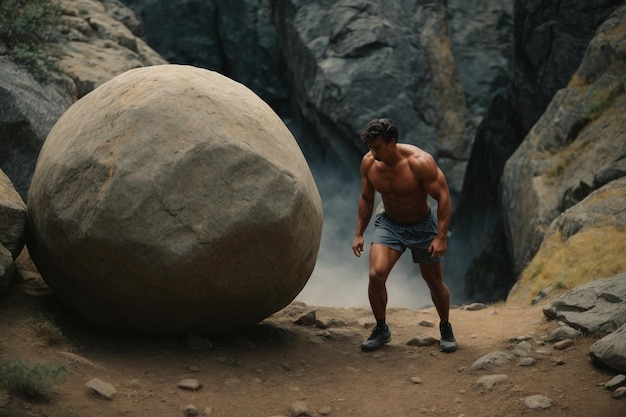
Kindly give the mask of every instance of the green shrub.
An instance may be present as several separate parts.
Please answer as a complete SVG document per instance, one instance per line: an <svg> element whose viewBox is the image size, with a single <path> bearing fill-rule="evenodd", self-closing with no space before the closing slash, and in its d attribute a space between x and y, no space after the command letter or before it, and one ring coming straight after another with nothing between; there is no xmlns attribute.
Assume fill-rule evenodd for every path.
<svg viewBox="0 0 626 417"><path fill-rule="evenodd" d="M49 401L56 392L54 382L66 376L67 372L67 368L61 365L34 363L24 360L15 360L17 361L0 362L0 389L3 389L15 395L19 395L29 400Z"/></svg>
<svg viewBox="0 0 626 417"><path fill-rule="evenodd" d="M43 315L41 314L29 320L29 325L35 332L45 346L52 346L67 342L66 339L62 331L53 320L48 319Z"/></svg>
<svg viewBox="0 0 626 417"><path fill-rule="evenodd" d="M60 22L61 8L54 0L0 0L0 41L6 45L10 54L15 61L24 66L39 82L47 82L50 71L58 71L59 69L45 53L45 44L49 41Z"/></svg>

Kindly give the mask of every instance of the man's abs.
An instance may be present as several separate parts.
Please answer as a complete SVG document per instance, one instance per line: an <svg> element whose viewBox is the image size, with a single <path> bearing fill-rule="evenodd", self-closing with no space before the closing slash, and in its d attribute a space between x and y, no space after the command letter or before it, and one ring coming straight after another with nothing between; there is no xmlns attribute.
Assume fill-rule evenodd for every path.
<svg viewBox="0 0 626 417"><path fill-rule="evenodd" d="M425 197L416 199L414 195L410 201L404 201L396 196L391 196L391 197L383 195L382 197L385 211L388 217L396 223L405 225L414 224L423 219L429 211L430 207Z"/></svg>

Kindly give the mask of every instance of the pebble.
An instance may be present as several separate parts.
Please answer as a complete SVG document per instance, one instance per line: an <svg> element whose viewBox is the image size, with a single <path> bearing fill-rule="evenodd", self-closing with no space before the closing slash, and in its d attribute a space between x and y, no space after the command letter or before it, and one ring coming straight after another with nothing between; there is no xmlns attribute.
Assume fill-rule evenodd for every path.
<svg viewBox="0 0 626 417"><path fill-rule="evenodd" d="M619 399L626 398L626 387L623 386L618 388L612 393L612 397L616 399Z"/></svg>
<svg viewBox="0 0 626 417"><path fill-rule="evenodd" d="M198 411L196 407L195 406L190 404L190 405L185 406L184 411L184 415L192 417L192 416L196 416L198 415Z"/></svg>
<svg viewBox="0 0 626 417"><path fill-rule="evenodd" d="M531 366L535 364L537 360L535 358L531 357L524 357L526 358L521 358L518 364L520 366Z"/></svg>
<svg viewBox="0 0 626 417"><path fill-rule="evenodd" d="M472 311L476 311L484 309L487 307L485 304L481 303L473 303L464 307L465 310Z"/></svg>
<svg viewBox="0 0 626 417"><path fill-rule="evenodd" d="M435 327L435 323L428 321L424 320L419 323L419 326L426 327Z"/></svg>
<svg viewBox="0 0 626 417"><path fill-rule="evenodd" d="M552 406L552 401L550 398L540 395L532 395L525 398L524 402L526 406L530 409L544 409L548 408Z"/></svg>
<svg viewBox="0 0 626 417"><path fill-rule="evenodd" d="M413 383L417 384L421 384L422 382L422 380L418 377L411 377L410 379Z"/></svg>
<svg viewBox="0 0 626 417"><path fill-rule="evenodd" d="M200 389L202 385L195 379L185 379L180 381L177 385L177 387L184 390L195 391L199 390Z"/></svg>
<svg viewBox="0 0 626 417"><path fill-rule="evenodd" d="M488 375L480 377L476 382L476 384L488 389L489 389L496 385L504 382L508 382L509 380L508 376L503 374L495 374L493 375Z"/></svg>
<svg viewBox="0 0 626 417"><path fill-rule="evenodd" d="M616 376L609 381L604 384L604 388L608 390L613 391L620 387L622 387L626 386L626 375L621 374Z"/></svg>
<svg viewBox="0 0 626 417"><path fill-rule="evenodd" d="M558 350L562 350L567 348L574 344L572 339L565 339L563 340L562 340L553 344L553 348Z"/></svg>
<svg viewBox="0 0 626 417"><path fill-rule="evenodd" d="M439 342L438 341L437 339L432 337L421 337L417 336L419 337L414 337L407 341L405 345L411 346L415 346L422 347L431 346Z"/></svg>
<svg viewBox="0 0 626 417"><path fill-rule="evenodd" d="M90 393L95 395L99 397L111 400L117 392L115 388L110 384L103 381L97 378L94 378L88 381L86 385Z"/></svg>
<svg viewBox="0 0 626 417"><path fill-rule="evenodd" d="M292 402L290 409L290 413L292 417L303 416L308 415L308 406L305 402L301 401L297 401L293 403Z"/></svg>

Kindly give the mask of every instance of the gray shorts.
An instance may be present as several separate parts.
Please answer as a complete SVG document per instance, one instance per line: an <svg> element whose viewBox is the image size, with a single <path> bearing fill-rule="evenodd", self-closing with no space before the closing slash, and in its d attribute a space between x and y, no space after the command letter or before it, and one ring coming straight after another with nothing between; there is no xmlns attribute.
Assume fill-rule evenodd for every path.
<svg viewBox="0 0 626 417"><path fill-rule="evenodd" d="M428 249L433 239L437 236L438 228L437 219L430 209L428 214L417 223L409 225L404 225L398 224L388 217L385 212L377 214L375 220L375 228L372 242L381 244L402 253L408 248L411 250L414 263L434 264L441 262L442 257L432 257Z"/></svg>

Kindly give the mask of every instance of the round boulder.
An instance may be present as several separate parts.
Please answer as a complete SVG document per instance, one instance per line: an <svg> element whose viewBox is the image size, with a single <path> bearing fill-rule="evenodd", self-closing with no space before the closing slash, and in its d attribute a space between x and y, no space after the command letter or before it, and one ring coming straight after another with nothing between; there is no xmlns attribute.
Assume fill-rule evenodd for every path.
<svg viewBox="0 0 626 417"><path fill-rule="evenodd" d="M28 195L28 247L32 258L48 285L68 306L92 322L110 327L165 334L186 332L215 333L255 324L289 304L305 286L315 266L322 230L322 206L320 196L308 165L294 137L270 107L246 87L215 72L183 65L161 65L131 70L114 78L79 100L58 120L41 149Z"/></svg>

